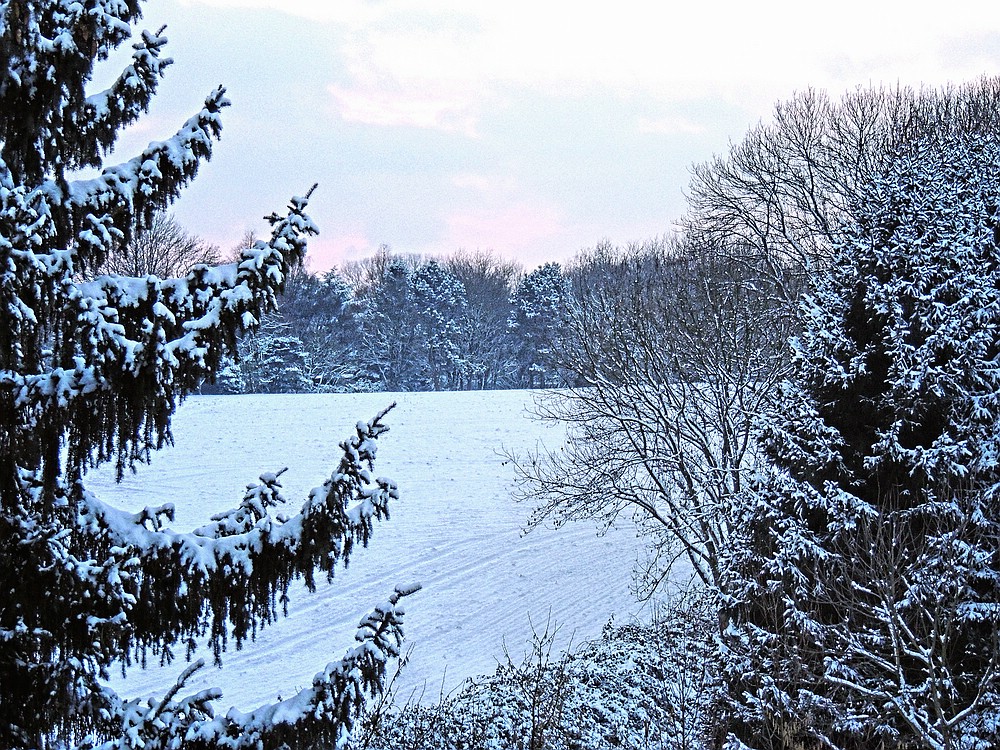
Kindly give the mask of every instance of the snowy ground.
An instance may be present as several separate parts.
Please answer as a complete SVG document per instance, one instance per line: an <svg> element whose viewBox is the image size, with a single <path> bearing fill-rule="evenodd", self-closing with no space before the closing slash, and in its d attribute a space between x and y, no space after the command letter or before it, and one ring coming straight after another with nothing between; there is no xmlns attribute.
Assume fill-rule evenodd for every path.
<svg viewBox="0 0 1000 750"><path fill-rule="evenodd" d="M207 666L189 684L189 688L222 687L222 705L250 709L310 685L312 676L349 647L360 617L389 595L395 585L419 581L424 589L407 600L407 641L413 648L411 661L401 678L398 700L422 693L427 701L450 691L467 677L492 672L505 646L518 657L530 639L532 626L543 630L548 616L562 627L562 642L591 639L613 615L619 623L642 612L629 592L630 574L640 548L632 529L614 529L602 538L591 525L580 523L558 530L540 529L522 537L521 528L530 509L511 500L512 468L503 464L502 448L522 452L538 443L557 444L561 434L532 421L525 412L533 397L524 391L441 393L202 397L187 400L174 420L176 446L154 456L152 463L118 485L103 471L90 477L88 486L102 497L130 510L172 501L177 507L176 529L189 530L205 522L211 514L237 505L246 484L261 472L290 467L282 478L288 499L295 504L324 479L339 457L338 444L360 419L369 419L395 399L399 406L386 418L391 431L380 440L376 472L397 481L402 495L389 522L377 527L370 549L357 551L349 567L313 595L298 587L291 594L290 617L266 629L240 652L227 652L222 670ZM177 662L166 669L132 670L127 680L113 683L124 696L161 694L185 666Z"/></svg>

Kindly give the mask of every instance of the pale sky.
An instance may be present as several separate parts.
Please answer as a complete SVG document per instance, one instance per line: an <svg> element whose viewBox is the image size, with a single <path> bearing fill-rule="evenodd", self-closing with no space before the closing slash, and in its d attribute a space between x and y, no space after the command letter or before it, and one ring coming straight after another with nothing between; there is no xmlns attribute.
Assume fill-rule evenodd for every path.
<svg viewBox="0 0 1000 750"><path fill-rule="evenodd" d="M483 248L533 267L548 260L561 261L606 239L620 245L671 232L682 213L690 166L724 150L797 90L816 86L836 96L861 84L935 85L1000 74L1000 3L857 0L822 4L791 0L692 0L682 3L624 0L596 3L535 0L149 0L142 28L167 26L168 54L175 59L148 116L123 141L122 155L173 133L218 83L226 86L233 106L224 112L224 132L215 154L172 210L187 229L228 249L249 229L266 232L263 215L283 210L289 197L320 183L309 208L322 233L310 243L311 266L315 271L370 254L384 243L397 251L439 255Z"/></svg>

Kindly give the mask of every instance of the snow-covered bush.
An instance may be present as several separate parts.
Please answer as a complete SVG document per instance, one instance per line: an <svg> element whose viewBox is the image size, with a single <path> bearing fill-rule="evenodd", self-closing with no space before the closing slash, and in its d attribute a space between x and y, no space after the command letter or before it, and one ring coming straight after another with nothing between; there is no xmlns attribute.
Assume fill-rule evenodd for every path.
<svg viewBox="0 0 1000 750"><path fill-rule="evenodd" d="M16 0L0 6L0 748L288 748L342 745L367 695L380 692L387 661L398 654L401 632L400 589L360 624L355 648L315 676L312 686L285 701L247 713L215 714L216 690L185 697L182 684L196 662L157 700L146 702L119 697L104 684L110 669L141 661L149 651L166 659L206 635L218 660L229 642L241 647L286 607L288 584L301 576L313 588L318 574L331 578L356 544L368 544L375 521L386 517L396 486L371 474L377 438L385 431L381 416L358 424L333 475L289 518L271 513L281 498L277 474L265 474L238 507L189 534L171 531L173 506L149 507L135 513L112 508L86 489L83 475L94 466L112 461L121 475L170 440L171 418L179 401L215 375L240 330L252 329L273 306L290 270L302 261L307 237L317 231L305 212L307 198L293 198L285 216L272 215L270 238L245 249L236 262L220 267L197 266L182 279L92 274L107 258L150 225L210 156L227 100L219 87L173 137L152 144L129 161L104 167L104 157L121 129L145 112L167 65L162 34L142 32L129 64L108 90L87 95L94 64L129 39L141 5L138 0ZM98 168L96 177L76 178L76 169Z"/></svg>
<svg viewBox="0 0 1000 750"><path fill-rule="evenodd" d="M469 681L455 694L430 705L414 702L381 713L355 746L355 750L496 750L515 748L529 750L612 750L616 749L701 750L712 746L713 711L718 687L718 672L714 665L712 611L703 599L668 611L653 625L607 625L601 637L560 655L552 654L554 630L551 626L536 635L523 662L506 655L494 674Z"/></svg>

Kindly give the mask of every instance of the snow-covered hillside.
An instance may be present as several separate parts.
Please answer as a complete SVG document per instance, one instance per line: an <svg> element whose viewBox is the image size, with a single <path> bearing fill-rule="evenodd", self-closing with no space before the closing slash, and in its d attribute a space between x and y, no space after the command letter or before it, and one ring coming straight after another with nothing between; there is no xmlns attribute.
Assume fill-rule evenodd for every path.
<svg viewBox="0 0 1000 750"><path fill-rule="evenodd" d="M407 638L414 652L400 683L400 699L423 692L425 701L451 690L467 677L492 672L505 644L512 655L519 656L529 641L533 622L541 630L549 616L562 627L562 643L593 638L612 615L621 623L641 610L629 592L630 573L641 547L632 528L614 529L600 537L592 525L580 523L560 530L540 529L522 537L521 528L530 509L511 500L512 467L503 464L502 448L522 452L541 441L554 446L562 435L528 418L529 392L494 392L199 397L187 400L175 419L175 446L154 455L152 464L115 486L110 471L90 475L89 487L105 499L131 509L171 502L177 507L176 529L190 530L205 522L210 514L235 506L259 473L289 467L282 479L289 502L298 503L312 487L322 483L339 456L338 443L352 432L355 421L370 418L394 400L399 404L386 420L391 431L380 440L377 473L395 479L402 494L390 521L377 529L370 549L357 551L348 569L310 595L300 585L291 592L290 617L268 627L240 652L227 652L222 670L207 666L188 685L194 689L217 686L225 691L220 707L252 708L310 684L312 676L351 644L359 618L391 593L395 585L420 582L424 589L407 600ZM126 682L116 678L115 687L128 696L162 693L185 666L179 661L164 669L132 670Z"/></svg>

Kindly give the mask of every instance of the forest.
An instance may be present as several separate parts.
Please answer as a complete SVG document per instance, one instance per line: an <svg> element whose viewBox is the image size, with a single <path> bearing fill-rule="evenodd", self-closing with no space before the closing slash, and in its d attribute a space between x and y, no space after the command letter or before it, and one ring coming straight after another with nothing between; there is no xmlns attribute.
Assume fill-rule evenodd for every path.
<svg viewBox="0 0 1000 750"><path fill-rule="evenodd" d="M240 338L236 354L221 372L214 391L244 393L470 390L555 387L561 383L558 368L552 359L572 297L570 280L556 263L548 263L527 274L516 264L486 252L460 253L440 260L393 254L385 248L372 257L317 276L300 269L290 276L276 313L263 319L261 328Z"/></svg>
<svg viewBox="0 0 1000 750"><path fill-rule="evenodd" d="M426 259L388 252L319 277L302 270L309 238L319 231L308 215L311 189L270 217L267 237L248 237L233 256L165 270L127 262L213 151L229 101L221 87L170 137L115 165L104 162L121 129L143 117L169 62L162 35L144 31L133 43L131 61L107 91L88 93L94 63L130 40L140 2L44 0L0 3L0 747L16 749L469 748L986 749L1000 745L1000 81L984 78L940 88L867 87L836 97L815 89L797 93L722 154L693 166L688 210L676 233L622 247L602 242L563 267L551 263L529 272L485 252ZM385 699L402 651L409 586L378 594L343 658L319 668L312 684L251 712L218 711L219 691L185 692L185 681L202 663L179 664L201 639L219 663L228 649L251 648L259 630L282 619L291 582L327 586L360 548L375 544L402 490L376 471L378 442L392 423L392 407L356 424L328 477L289 513L278 473L264 473L237 504L190 532L172 531L172 503L125 512L88 490L87 472L105 463L122 476L172 441L171 420L183 398L213 389L241 392L474 389L539 388L538 417L566 425L566 443L508 459L519 473L518 493L533 509L529 525L634 517L650 553L636 574L642 594L654 597L679 559L696 577L689 590L666 600L654 623L614 628L575 654L552 655L542 632L527 662L500 664L495 675L433 705L395 705ZM177 658L179 677L155 700L120 696L106 684L110 672Z"/></svg>

